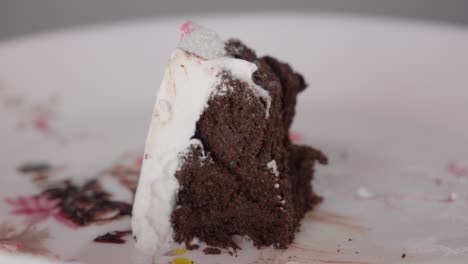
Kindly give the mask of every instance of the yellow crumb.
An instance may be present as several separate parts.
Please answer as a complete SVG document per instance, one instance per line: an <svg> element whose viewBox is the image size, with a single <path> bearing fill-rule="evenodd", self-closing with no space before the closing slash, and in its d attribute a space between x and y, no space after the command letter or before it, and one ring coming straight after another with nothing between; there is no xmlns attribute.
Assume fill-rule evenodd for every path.
<svg viewBox="0 0 468 264"><path fill-rule="evenodd" d="M183 248L178 248L173 250L174 255L183 255L188 253L188 250Z"/></svg>
<svg viewBox="0 0 468 264"><path fill-rule="evenodd" d="M172 262L174 263L172 264L193 264L193 263L190 259L186 258L174 258Z"/></svg>

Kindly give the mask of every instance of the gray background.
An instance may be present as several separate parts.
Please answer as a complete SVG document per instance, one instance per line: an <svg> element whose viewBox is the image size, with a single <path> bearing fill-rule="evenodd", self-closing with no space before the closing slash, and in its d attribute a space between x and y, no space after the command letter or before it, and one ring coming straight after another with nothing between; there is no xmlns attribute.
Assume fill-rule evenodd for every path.
<svg viewBox="0 0 468 264"><path fill-rule="evenodd" d="M20 36L26 34L100 23L111 23L117 21L163 16L170 16L176 14L215 14L242 12L259 12L278 11L324 13L344 13L364 15L379 15L432 21L462 25L468 25L468 0L314 0L184 0L170 0L166 1L150 0L0 0L0 40Z"/></svg>

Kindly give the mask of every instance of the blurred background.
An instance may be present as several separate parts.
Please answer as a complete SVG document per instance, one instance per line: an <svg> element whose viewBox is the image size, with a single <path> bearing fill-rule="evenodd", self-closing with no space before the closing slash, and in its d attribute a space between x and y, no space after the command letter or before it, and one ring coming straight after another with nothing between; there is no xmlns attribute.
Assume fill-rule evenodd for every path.
<svg viewBox="0 0 468 264"><path fill-rule="evenodd" d="M397 17L408 19L415 19L462 25L468 24L468 1L464 0L287 0L256 0L193 0L189 1L183 0L160 1L154 0L82 0L74 1L52 0L0 0L0 41L33 33L58 30L71 27L78 27L88 25L138 19L186 14L192 15L199 14L207 14L220 15L224 13L249 12L269 12L273 11L327 14L331 13Z"/></svg>

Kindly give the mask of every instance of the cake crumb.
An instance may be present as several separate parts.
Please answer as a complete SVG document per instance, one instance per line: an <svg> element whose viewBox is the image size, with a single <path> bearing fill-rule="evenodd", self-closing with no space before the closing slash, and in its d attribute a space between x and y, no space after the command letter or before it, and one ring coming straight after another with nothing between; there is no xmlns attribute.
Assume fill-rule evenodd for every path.
<svg viewBox="0 0 468 264"><path fill-rule="evenodd" d="M352 242L352 238L348 238L348 242Z"/></svg>
<svg viewBox="0 0 468 264"><path fill-rule="evenodd" d="M209 247L208 247L203 250L203 251L205 255L217 255L221 254L221 250L219 248Z"/></svg>
<svg viewBox="0 0 468 264"><path fill-rule="evenodd" d="M406 254L404 252L401 256L402 259L406 257Z"/></svg>

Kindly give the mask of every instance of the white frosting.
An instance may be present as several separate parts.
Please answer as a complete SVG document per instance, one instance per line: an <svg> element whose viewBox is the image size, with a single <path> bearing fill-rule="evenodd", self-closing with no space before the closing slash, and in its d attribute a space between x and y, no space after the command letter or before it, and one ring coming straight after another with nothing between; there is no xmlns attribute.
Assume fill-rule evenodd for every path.
<svg viewBox="0 0 468 264"><path fill-rule="evenodd" d="M186 22L181 28L183 32L182 38L179 44L179 48L188 52L195 54L200 57L209 60L217 59L226 55L225 46L224 41L219 37L217 33L211 30L192 22ZM267 91L261 87L255 84L252 80L252 73L257 70L257 66L253 63L249 63L247 68L244 68L245 64L239 65L227 65L226 69L229 69L234 78L246 81L256 96L262 98L267 105L266 110L266 118L269 118L269 111L271 104L271 99ZM217 79L221 82L218 83L220 88L217 92L217 95L225 95L228 91L229 87L225 85L222 85L222 79ZM240 61L231 58L229 61Z"/></svg>
<svg viewBox="0 0 468 264"><path fill-rule="evenodd" d="M267 162L267 167L275 176L279 176L279 173L276 162L275 160L271 160L268 164Z"/></svg>
<svg viewBox="0 0 468 264"><path fill-rule="evenodd" d="M212 58L206 54L198 54L199 50L186 43L174 51L166 68L161 86L156 101L145 147L145 157L143 161L141 174L133 208L132 225L133 232L137 239L136 247L148 253L167 248L172 240L173 232L170 220L171 213L175 208L179 186L174 174L182 167L183 159L192 145L197 145L204 149L200 141L191 139L195 132L197 122L206 107L211 96L223 96L230 88L223 87L220 73L227 70L233 77L246 83L256 95L263 98L267 103L267 116L269 111L270 100L269 93L252 81L252 75L257 69L256 65L244 60L225 57Z"/></svg>
<svg viewBox="0 0 468 264"><path fill-rule="evenodd" d="M223 56L226 54L224 41L213 31L199 25L191 22L186 22L182 27L183 33L182 38L179 44L179 48L192 53L196 54L200 57L207 59L215 59Z"/></svg>

